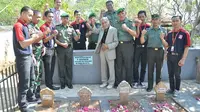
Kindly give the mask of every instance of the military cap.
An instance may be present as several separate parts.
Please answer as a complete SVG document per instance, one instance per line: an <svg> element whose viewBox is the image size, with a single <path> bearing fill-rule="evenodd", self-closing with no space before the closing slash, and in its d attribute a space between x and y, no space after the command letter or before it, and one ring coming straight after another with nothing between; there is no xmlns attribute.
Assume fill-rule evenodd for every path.
<svg viewBox="0 0 200 112"><path fill-rule="evenodd" d="M126 9L124 8L120 8L117 10L117 14L118 14Z"/></svg>
<svg viewBox="0 0 200 112"><path fill-rule="evenodd" d="M161 17L157 14L152 14L154 15L151 15L152 20L153 19L159 18Z"/></svg>
<svg viewBox="0 0 200 112"><path fill-rule="evenodd" d="M92 13L89 14L89 18L94 17L96 17L96 14L92 12Z"/></svg>
<svg viewBox="0 0 200 112"><path fill-rule="evenodd" d="M68 17L70 16L66 13L64 13L60 16L63 17Z"/></svg>

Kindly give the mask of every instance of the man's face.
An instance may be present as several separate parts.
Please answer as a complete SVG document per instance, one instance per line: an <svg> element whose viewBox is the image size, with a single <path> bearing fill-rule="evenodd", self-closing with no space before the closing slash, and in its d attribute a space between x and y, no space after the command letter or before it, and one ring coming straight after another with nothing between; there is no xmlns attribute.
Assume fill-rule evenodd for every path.
<svg viewBox="0 0 200 112"><path fill-rule="evenodd" d="M119 13L118 16L120 21L123 21L126 17L126 13L127 12L123 11Z"/></svg>
<svg viewBox="0 0 200 112"><path fill-rule="evenodd" d="M161 21L160 22L160 18L156 18L152 19L152 22L153 26L159 26Z"/></svg>
<svg viewBox="0 0 200 112"><path fill-rule="evenodd" d="M95 17L93 17L89 18L89 19L91 23L95 23L96 19L95 21Z"/></svg>
<svg viewBox="0 0 200 112"><path fill-rule="evenodd" d="M75 16L76 20L80 20L81 16L80 13L77 13L73 16Z"/></svg>
<svg viewBox="0 0 200 112"><path fill-rule="evenodd" d="M54 6L58 8L61 7L62 3L62 1L60 0L56 0L54 4L56 5Z"/></svg>
<svg viewBox="0 0 200 112"><path fill-rule="evenodd" d="M176 28L181 26L181 21L179 17L176 17L172 19L172 25L175 29Z"/></svg>
<svg viewBox="0 0 200 112"><path fill-rule="evenodd" d="M101 24L103 29L107 29L109 26L109 22L105 20L102 20Z"/></svg>
<svg viewBox="0 0 200 112"><path fill-rule="evenodd" d="M51 23L53 19L53 13L48 13L47 17L46 18L46 22Z"/></svg>
<svg viewBox="0 0 200 112"><path fill-rule="evenodd" d="M24 12L23 11L22 16L23 20L27 23L30 23L32 21L33 11L31 10L29 10Z"/></svg>
<svg viewBox="0 0 200 112"><path fill-rule="evenodd" d="M61 17L62 22L64 25L68 24L69 20L69 17Z"/></svg>
<svg viewBox="0 0 200 112"><path fill-rule="evenodd" d="M41 13L36 13L34 16L33 14L32 21L34 24L38 24L41 19L42 15L41 17Z"/></svg>
<svg viewBox="0 0 200 112"><path fill-rule="evenodd" d="M144 13L140 13L138 16L138 17L143 23L145 21L146 17Z"/></svg>
<svg viewBox="0 0 200 112"><path fill-rule="evenodd" d="M113 3L112 2L108 2L107 4L106 2L106 7L108 11L112 11L113 9Z"/></svg>

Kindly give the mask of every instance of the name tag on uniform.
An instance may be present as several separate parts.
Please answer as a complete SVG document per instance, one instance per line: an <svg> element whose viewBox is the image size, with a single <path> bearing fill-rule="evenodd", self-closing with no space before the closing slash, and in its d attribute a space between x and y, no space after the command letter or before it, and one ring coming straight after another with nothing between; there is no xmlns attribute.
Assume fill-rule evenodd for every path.
<svg viewBox="0 0 200 112"><path fill-rule="evenodd" d="M174 51L174 46L171 46L171 51Z"/></svg>

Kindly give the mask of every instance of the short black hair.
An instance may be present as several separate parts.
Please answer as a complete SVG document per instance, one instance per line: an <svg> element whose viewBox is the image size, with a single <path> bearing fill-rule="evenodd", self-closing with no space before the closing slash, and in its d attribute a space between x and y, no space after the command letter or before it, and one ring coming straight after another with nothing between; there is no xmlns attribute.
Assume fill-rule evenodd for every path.
<svg viewBox="0 0 200 112"><path fill-rule="evenodd" d="M48 10L44 13L44 15L46 18L49 13L54 13L52 11Z"/></svg>
<svg viewBox="0 0 200 112"><path fill-rule="evenodd" d="M74 13L74 15L80 12L77 10L75 10Z"/></svg>
<svg viewBox="0 0 200 112"><path fill-rule="evenodd" d="M33 10L33 15L40 14L42 13L38 10Z"/></svg>
<svg viewBox="0 0 200 112"><path fill-rule="evenodd" d="M140 10L138 13L138 17L140 13L141 14L144 13L145 17L146 15L147 17L146 12L145 10Z"/></svg>
<svg viewBox="0 0 200 112"><path fill-rule="evenodd" d="M22 7L22 8L20 12L21 15L22 13L23 12L29 12L27 11L32 10L29 6L26 6Z"/></svg>
<svg viewBox="0 0 200 112"><path fill-rule="evenodd" d="M105 3L107 4L111 2L113 5L113 1L111 0L109 0Z"/></svg>
<svg viewBox="0 0 200 112"><path fill-rule="evenodd" d="M170 19L177 18L178 17L182 22L182 16L172 16L172 18Z"/></svg>

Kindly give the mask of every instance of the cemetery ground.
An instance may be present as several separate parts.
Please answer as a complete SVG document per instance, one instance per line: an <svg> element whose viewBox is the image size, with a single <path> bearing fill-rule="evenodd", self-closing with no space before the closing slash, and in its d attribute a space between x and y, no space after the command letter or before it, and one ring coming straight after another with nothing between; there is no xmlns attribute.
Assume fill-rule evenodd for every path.
<svg viewBox="0 0 200 112"><path fill-rule="evenodd" d="M171 95L166 95L164 100L162 101L157 101L156 98L156 94L154 90L150 92L146 92L146 90L141 88L142 89L135 89L131 88L128 97L128 103L124 105L119 104L120 100L119 93L118 89L112 89L100 88L98 84L94 85L79 85L75 84L73 89L69 89L67 88L54 91L55 95L54 104L52 107L44 107L40 106L43 104L36 105L38 104L31 104L31 108L35 109L35 111L40 112L117 112L116 110L120 110L119 112L200 112L200 85L194 80L183 80L181 84L181 90L177 97L169 96ZM84 86L90 89L92 93L91 97L91 101L87 107L86 106L81 108L79 100L79 96L78 94L79 90ZM165 81L164 83L169 89L169 83ZM41 88L45 88L44 84ZM147 85L147 82L144 84Z"/></svg>

